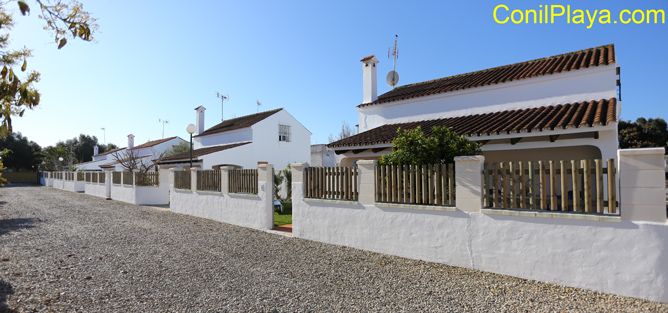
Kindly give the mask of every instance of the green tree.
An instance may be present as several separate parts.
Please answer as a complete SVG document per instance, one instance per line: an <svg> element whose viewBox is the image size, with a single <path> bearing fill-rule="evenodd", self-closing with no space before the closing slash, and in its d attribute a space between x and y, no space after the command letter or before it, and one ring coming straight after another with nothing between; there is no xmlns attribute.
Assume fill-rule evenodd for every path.
<svg viewBox="0 0 668 313"><path fill-rule="evenodd" d="M466 138L455 133L448 127L444 127L436 126L431 129L430 133L425 133L420 127L410 130L397 129L398 136L393 140L393 146L391 154L383 155L379 161L380 165L414 165L454 163L454 156L471 155L477 155L481 154L480 144L470 141Z"/></svg>
<svg viewBox="0 0 668 313"><path fill-rule="evenodd" d="M73 153L64 146L50 146L45 148L42 154L43 160L42 165L42 169L46 171L60 171L71 170L75 169L74 164L78 163Z"/></svg>
<svg viewBox="0 0 668 313"><path fill-rule="evenodd" d="M652 119L653 118L647 119L641 117L634 122L621 120L618 125L618 132L619 146L623 148L664 147L668 152L668 125L664 119L660 118Z"/></svg>
<svg viewBox="0 0 668 313"><path fill-rule="evenodd" d="M0 150L8 150L9 152L3 158L5 167L16 171L22 170L29 171L33 171L37 169L41 160L40 156L42 149L37 143L30 141L19 133L17 132L0 139Z"/></svg>
<svg viewBox="0 0 668 313"><path fill-rule="evenodd" d="M14 50L9 49L10 38L9 33L14 25L14 20L11 12L13 8L8 7L15 2L22 15L27 16L31 11L30 6L23 0L17 1L6 1L0 2L0 31L5 31L0 37L0 50L2 54L0 58L1 67L0 74L0 136L5 136L12 132L12 116L22 117L26 108L32 109L40 103L40 94L33 85L38 82L40 78L39 72L32 70L27 73L23 77L19 77L20 72L26 72L28 68L27 59L32 56L32 50L25 48ZM98 28L95 19L91 18L80 3L76 1L65 3L60 0L34 0L41 11L40 18L46 21L45 29L53 33L58 49L62 48L67 43L67 39L79 38L85 41L93 41L93 34Z"/></svg>
<svg viewBox="0 0 668 313"><path fill-rule="evenodd" d="M185 141L181 141L180 143L167 150L165 156L169 156L190 151L190 143Z"/></svg>

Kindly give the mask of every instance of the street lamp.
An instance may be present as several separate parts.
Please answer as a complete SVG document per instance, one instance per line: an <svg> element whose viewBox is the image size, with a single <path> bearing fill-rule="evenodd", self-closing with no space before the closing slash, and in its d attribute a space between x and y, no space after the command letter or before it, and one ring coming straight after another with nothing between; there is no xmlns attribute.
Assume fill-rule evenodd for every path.
<svg viewBox="0 0 668 313"><path fill-rule="evenodd" d="M196 130L196 126L192 124L188 124L190 125L187 125L186 130L190 135L190 168L192 168L192 155L193 149L192 136L195 132Z"/></svg>
<svg viewBox="0 0 668 313"><path fill-rule="evenodd" d="M60 157L58 158L59 162L63 162L63 157ZM63 169L63 167L61 163L60 166L59 165L61 172Z"/></svg>

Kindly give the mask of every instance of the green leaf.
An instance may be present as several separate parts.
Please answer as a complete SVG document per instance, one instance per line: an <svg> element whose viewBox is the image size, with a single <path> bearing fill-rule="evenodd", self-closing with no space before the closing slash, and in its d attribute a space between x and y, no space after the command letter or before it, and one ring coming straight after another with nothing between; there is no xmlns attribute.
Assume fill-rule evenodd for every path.
<svg viewBox="0 0 668 313"><path fill-rule="evenodd" d="M58 49L60 49L64 46L66 45L67 41L64 37L62 40L61 38L59 45L58 44Z"/></svg>
<svg viewBox="0 0 668 313"><path fill-rule="evenodd" d="M5 65L0 73L1 77L2 75L2 79L6 79L5 78L7 74L8 70L6 66Z"/></svg>
<svg viewBox="0 0 668 313"><path fill-rule="evenodd" d="M25 59L24 62L21 68L22 71L25 71L27 68L27 62Z"/></svg>
<svg viewBox="0 0 668 313"><path fill-rule="evenodd" d="M19 8L22 14L22 15L26 16L25 15L30 12L30 9L28 5L23 1L18 1Z"/></svg>
<svg viewBox="0 0 668 313"><path fill-rule="evenodd" d="M15 75L14 76L13 69L10 68L9 71L9 76L8 78L10 82L11 82Z"/></svg>

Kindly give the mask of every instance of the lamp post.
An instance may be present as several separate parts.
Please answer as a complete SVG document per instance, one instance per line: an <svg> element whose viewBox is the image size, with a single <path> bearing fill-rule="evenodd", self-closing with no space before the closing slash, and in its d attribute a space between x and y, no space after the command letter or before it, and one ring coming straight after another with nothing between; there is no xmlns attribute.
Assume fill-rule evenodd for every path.
<svg viewBox="0 0 668 313"><path fill-rule="evenodd" d="M186 130L190 135L190 168L192 168L192 157L193 147L192 136L195 132L196 130L196 126L192 124L188 124L190 125L187 125Z"/></svg>
<svg viewBox="0 0 668 313"><path fill-rule="evenodd" d="M59 156L58 161L62 163L58 165L61 165L59 166L61 171L63 170L63 164L62 166L63 158L61 157L60 158Z"/></svg>

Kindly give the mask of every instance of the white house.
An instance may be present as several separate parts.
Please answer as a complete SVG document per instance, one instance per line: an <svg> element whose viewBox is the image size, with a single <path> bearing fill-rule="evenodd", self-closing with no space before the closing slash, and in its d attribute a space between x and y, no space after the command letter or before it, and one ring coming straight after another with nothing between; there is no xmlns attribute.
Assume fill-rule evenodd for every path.
<svg viewBox="0 0 668 313"><path fill-rule="evenodd" d="M163 155L166 151L179 144L186 141L178 137L171 137L150 141L138 146L134 147L134 134L128 135L128 146L125 148L119 148L98 154L98 147L94 146L94 151L93 160L75 165L79 170L86 171L97 171L105 169L112 169L116 171L121 171L125 170L121 163L122 160L132 158L140 159L143 162L151 162ZM120 161L117 156L121 158Z"/></svg>
<svg viewBox="0 0 668 313"><path fill-rule="evenodd" d="M193 167L209 169L223 165L227 165L245 168L255 168L259 162L267 162L274 165L274 169L283 169L290 163L306 161L310 160L310 140L311 132L290 114L286 110L281 108L226 120L205 130L204 123L204 116L205 108L201 106L196 108L196 134L193 138L193 150L192 155ZM190 151L165 158L159 164L161 168L188 168L190 161Z"/></svg>
<svg viewBox="0 0 668 313"><path fill-rule="evenodd" d="M359 159L375 159L390 152L398 128L411 129L419 126L428 133L433 126L447 126L469 139L483 144L482 149L485 159L490 162L505 161L521 161L555 159L616 158L618 145L617 136L617 123L621 108L621 101L618 95L619 79L619 66L616 60L613 44L544 58L401 86L379 96L377 90L376 58L372 55L361 60L363 67L363 103L357 106L359 117L359 134L328 144L342 158L341 165L348 166Z"/></svg>

